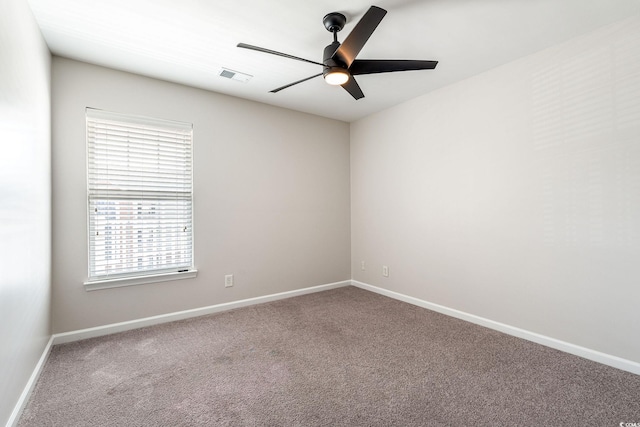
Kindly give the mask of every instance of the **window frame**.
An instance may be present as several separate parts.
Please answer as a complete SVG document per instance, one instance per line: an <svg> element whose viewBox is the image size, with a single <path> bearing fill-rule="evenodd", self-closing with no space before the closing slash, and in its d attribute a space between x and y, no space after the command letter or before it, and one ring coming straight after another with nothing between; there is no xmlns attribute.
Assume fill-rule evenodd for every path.
<svg viewBox="0 0 640 427"><path fill-rule="evenodd" d="M197 270L195 266L195 243L193 173L193 125L189 123L159 119L149 117L111 112L87 107L85 111L85 131L86 167L86 190L87 216L86 220L87 230L87 279L83 282L86 291L169 281L192 278L197 277ZM89 119L111 121L123 123L142 127L146 125L177 129L189 129L190 163L191 168L189 177L190 189L189 199L191 219L190 254L191 252L190 266L185 266L126 272L109 275L97 275L91 276L92 264L92 257L96 257L92 250L91 234L92 216L91 208L92 198L92 189L95 193L95 188L91 188L90 179L92 171L92 163L90 159ZM154 198L138 198L131 200L148 201Z"/></svg>

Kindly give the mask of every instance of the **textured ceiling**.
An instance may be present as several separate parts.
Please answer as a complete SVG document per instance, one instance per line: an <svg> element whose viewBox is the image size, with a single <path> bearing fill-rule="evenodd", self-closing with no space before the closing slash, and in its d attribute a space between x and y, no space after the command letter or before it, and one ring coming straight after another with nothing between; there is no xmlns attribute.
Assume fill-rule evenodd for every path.
<svg viewBox="0 0 640 427"><path fill-rule="evenodd" d="M114 0L100 2L83 0L28 0L47 43L54 54L104 66L345 121L351 121L559 43L607 24L640 13L640 0L379 0L374 4L389 11L358 57L362 59L423 59L440 61L436 70L367 75L356 77L366 97L357 101L341 88L329 86L319 77L274 94L270 90L321 72L321 68L316 65L237 48L239 41L321 62L323 48L333 40L321 22L325 14L335 11L345 14L349 21L338 37L341 42L372 3L367 0L321 0L310 2L291 0L268 2L261 0L210 1L198 0ZM247 84L217 76L222 67L253 75Z"/></svg>

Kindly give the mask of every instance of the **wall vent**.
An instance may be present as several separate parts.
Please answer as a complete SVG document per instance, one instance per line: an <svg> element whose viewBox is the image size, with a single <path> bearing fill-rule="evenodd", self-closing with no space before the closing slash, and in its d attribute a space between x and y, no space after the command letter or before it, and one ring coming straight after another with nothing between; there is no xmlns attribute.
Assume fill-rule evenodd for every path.
<svg viewBox="0 0 640 427"><path fill-rule="evenodd" d="M229 69L223 68L219 71L219 76L229 79L245 83L249 81L253 76L243 73Z"/></svg>

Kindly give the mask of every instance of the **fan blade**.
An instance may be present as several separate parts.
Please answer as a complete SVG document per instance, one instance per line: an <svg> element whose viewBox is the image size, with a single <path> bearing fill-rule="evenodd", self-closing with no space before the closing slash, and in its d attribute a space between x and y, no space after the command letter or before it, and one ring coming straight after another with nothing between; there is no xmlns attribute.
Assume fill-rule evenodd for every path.
<svg viewBox="0 0 640 427"><path fill-rule="evenodd" d="M287 54L268 49L263 48L243 43L239 43L236 47L253 50L261 52L275 55L280 56L287 58L306 62L322 66L324 66L324 64L306 59Z"/></svg>
<svg viewBox="0 0 640 427"><path fill-rule="evenodd" d="M355 60L351 65L349 72L353 75L358 75L402 71L419 70L434 69L438 63L437 61L413 60Z"/></svg>
<svg viewBox="0 0 640 427"><path fill-rule="evenodd" d="M364 97L364 95L361 89L355 79L351 75L349 79L345 84L341 85L346 91L350 93L353 98L357 100Z"/></svg>
<svg viewBox="0 0 640 427"><path fill-rule="evenodd" d="M311 79L322 75L322 72L318 74L314 75L295 82L289 84L270 91L270 93L275 93L295 85L306 81Z"/></svg>
<svg viewBox="0 0 640 427"><path fill-rule="evenodd" d="M349 67L388 11L375 6L371 6L333 55L332 59L338 60Z"/></svg>

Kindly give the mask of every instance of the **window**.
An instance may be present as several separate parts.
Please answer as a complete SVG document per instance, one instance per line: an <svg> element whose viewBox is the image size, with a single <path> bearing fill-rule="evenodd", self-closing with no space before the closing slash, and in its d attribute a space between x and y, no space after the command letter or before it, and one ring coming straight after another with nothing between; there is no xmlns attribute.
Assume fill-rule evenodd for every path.
<svg viewBox="0 0 640 427"><path fill-rule="evenodd" d="M85 286L92 289L174 279L195 276L193 261L192 192L192 124L125 115L87 108L86 118L88 180L88 217L89 279Z"/></svg>

